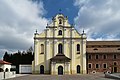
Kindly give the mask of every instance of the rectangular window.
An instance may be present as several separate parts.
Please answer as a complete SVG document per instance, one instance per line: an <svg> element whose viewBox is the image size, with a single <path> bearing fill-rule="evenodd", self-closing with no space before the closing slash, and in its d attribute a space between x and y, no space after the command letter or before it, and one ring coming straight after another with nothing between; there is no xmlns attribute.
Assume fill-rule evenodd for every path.
<svg viewBox="0 0 120 80"><path fill-rule="evenodd" d="M77 51L80 51L80 44L77 44Z"/></svg>
<svg viewBox="0 0 120 80"><path fill-rule="evenodd" d="M92 59L92 57L89 53L88 58L88 59Z"/></svg>
<svg viewBox="0 0 120 80"><path fill-rule="evenodd" d="M96 68L99 68L99 64L96 64Z"/></svg>
<svg viewBox="0 0 120 80"><path fill-rule="evenodd" d="M115 55L114 53L113 58L116 59L117 57L116 53Z"/></svg>
<svg viewBox="0 0 120 80"><path fill-rule="evenodd" d="M103 55L103 59L106 59L107 57L107 55Z"/></svg>
<svg viewBox="0 0 120 80"><path fill-rule="evenodd" d="M105 62L103 65L103 68L107 68L107 64Z"/></svg>
<svg viewBox="0 0 120 80"><path fill-rule="evenodd" d="M92 64L90 62L88 65L89 70L90 69L92 68Z"/></svg>
<svg viewBox="0 0 120 80"><path fill-rule="evenodd" d="M41 54L44 54L44 44L41 44Z"/></svg>
<svg viewBox="0 0 120 80"><path fill-rule="evenodd" d="M99 59L99 55L94 56L97 58L95 59Z"/></svg>

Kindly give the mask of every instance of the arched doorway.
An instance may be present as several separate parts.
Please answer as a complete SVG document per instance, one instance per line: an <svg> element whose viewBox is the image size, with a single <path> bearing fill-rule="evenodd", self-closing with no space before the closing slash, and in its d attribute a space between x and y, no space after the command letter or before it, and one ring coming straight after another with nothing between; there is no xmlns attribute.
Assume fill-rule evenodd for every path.
<svg viewBox="0 0 120 80"><path fill-rule="evenodd" d="M117 73L117 67L113 67L114 69L113 68L114 71L112 72Z"/></svg>
<svg viewBox="0 0 120 80"><path fill-rule="evenodd" d="M80 65L77 65L77 73L80 73Z"/></svg>
<svg viewBox="0 0 120 80"><path fill-rule="evenodd" d="M44 66L42 64L40 67L40 74L44 74Z"/></svg>
<svg viewBox="0 0 120 80"><path fill-rule="evenodd" d="M116 73L117 71L117 62L114 62L113 72Z"/></svg>
<svg viewBox="0 0 120 80"><path fill-rule="evenodd" d="M63 75L63 68L64 67L60 66L58 68L58 75Z"/></svg>

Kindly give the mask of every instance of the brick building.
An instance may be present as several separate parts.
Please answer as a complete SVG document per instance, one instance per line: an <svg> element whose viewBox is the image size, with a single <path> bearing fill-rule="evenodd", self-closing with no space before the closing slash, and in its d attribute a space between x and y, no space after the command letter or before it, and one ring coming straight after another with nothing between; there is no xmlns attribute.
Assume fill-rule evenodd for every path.
<svg viewBox="0 0 120 80"><path fill-rule="evenodd" d="M120 72L120 41L87 41L87 46L86 46L87 48L87 52L86 50L87 54L87 72L90 73L105 72L107 71L112 72Z"/></svg>

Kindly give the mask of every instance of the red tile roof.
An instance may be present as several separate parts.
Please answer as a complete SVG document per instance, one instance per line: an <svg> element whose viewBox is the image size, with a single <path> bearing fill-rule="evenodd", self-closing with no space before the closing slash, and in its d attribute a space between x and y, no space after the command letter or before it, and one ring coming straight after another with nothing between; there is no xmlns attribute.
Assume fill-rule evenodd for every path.
<svg viewBox="0 0 120 80"><path fill-rule="evenodd" d="M89 46L90 45L120 45L120 41L87 41L87 45Z"/></svg>
<svg viewBox="0 0 120 80"><path fill-rule="evenodd" d="M87 48L87 53L120 53L120 50L117 48ZM97 50L96 51L96 49L97 49Z"/></svg>
<svg viewBox="0 0 120 80"><path fill-rule="evenodd" d="M87 41L87 53L120 53L120 41ZM92 46L92 47L91 48L91 46Z"/></svg>
<svg viewBox="0 0 120 80"><path fill-rule="evenodd" d="M0 60L0 64L12 64L9 62L5 62L7 61Z"/></svg>

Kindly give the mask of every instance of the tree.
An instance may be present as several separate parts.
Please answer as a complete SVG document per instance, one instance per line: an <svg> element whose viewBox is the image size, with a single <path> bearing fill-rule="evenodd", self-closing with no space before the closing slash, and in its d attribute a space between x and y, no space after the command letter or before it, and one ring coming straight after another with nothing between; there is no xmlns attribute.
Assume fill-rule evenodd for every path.
<svg viewBox="0 0 120 80"><path fill-rule="evenodd" d="M3 57L3 60L6 61L8 61L9 63L10 59L10 56L6 51Z"/></svg>
<svg viewBox="0 0 120 80"><path fill-rule="evenodd" d="M33 54L33 50L32 46L26 51L28 52L32 52Z"/></svg>

